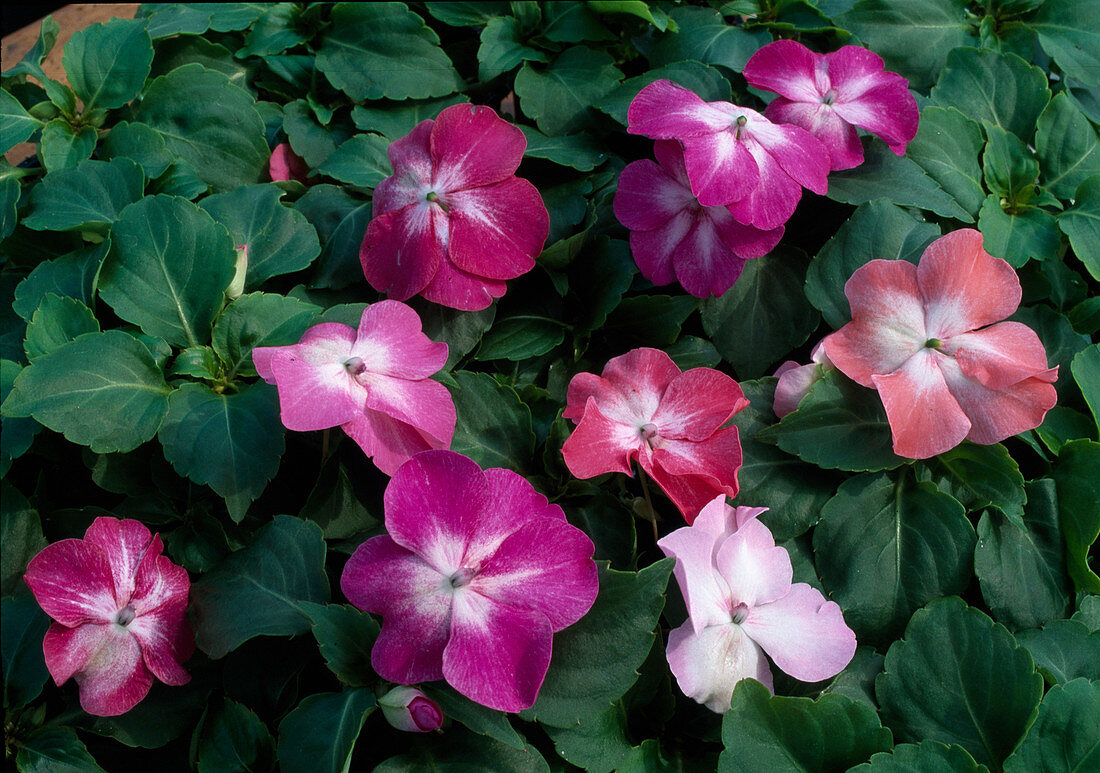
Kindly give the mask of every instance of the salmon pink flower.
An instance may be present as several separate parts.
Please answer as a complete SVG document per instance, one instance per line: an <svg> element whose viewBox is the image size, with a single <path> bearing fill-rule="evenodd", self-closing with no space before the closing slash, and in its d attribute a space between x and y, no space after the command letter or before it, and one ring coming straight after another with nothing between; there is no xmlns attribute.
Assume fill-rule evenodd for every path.
<svg viewBox="0 0 1100 773"><path fill-rule="evenodd" d="M777 417L781 418L797 409L799 403L810 391L815 383L823 377L825 372L833 367L824 350L823 343L819 342L812 351L810 364L802 365L794 361L786 361L776 371L774 375L778 378L773 401L773 411Z"/></svg>
<svg viewBox="0 0 1100 773"><path fill-rule="evenodd" d="M758 112L726 102L706 102L691 91L668 80L658 80L644 87L633 100L628 111L628 132L658 139L676 139L683 145L686 174L693 194L703 206L726 206L739 222L767 231L784 224L794 212L804 187L822 195L826 191L830 156L820 141L800 127L774 123Z"/></svg>
<svg viewBox="0 0 1100 773"><path fill-rule="evenodd" d="M894 452L901 456L923 459L948 451L965 439L981 444L991 444L1040 425L1047 411L1055 405L1057 368L1048 368L1045 350L1036 333L1022 323L1002 321L1016 310L1022 297L1021 285L1011 265L984 252L981 233L970 228L948 233L928 246L917 266L903 260L873 260L858 269L845 285L853 320L823 340L825 351L835 366L858 383L878 390L892 430Z"/></svg>
<svg viewBox="0 0 1100 773"><path fill-rule="evenodd" d="M519 711L534 704L550 661L553 634L579 620L593 604L599 589L592 541L581 531L567 522L560 507L550 504L525 479L508 469L482 469L469 458L450 451L424 451L396 470L384 494L386 536L373 537L359 546L346 565L340 581L345 596L358 608L383 616L383 624L371 654L372 666L383 679L405 684L443 679L473 701L503 711Z"/></svg>
<svg viewBox="0 0 1100 773"><path fill-rule="evenodd" d="M90 525L82 539L65 539L47 546L30 561L24 578L41 607L54 620L44 637L43 648L46 665L57 686L73 677L78 682L80 705L89 715L114 716L128 712L147 695L155 677L170 685L184 685L191 678L181 665L194 652L193 634L184 616L191 584L186 571L162 555L162 541L137 520L99 517Z"/></svg>
<svg viewBox="0 0 1100 773"><path fill-rule="evenodd" d="M688 610L689 620L670 633L665 655L683 693L719 713L729 710L735 684L743 678L755 678L772 690L772 673L765 654L782 670L800 681L815 682L834 676L849 663L856 649L855 635L845 623L839 606L805 583L792 583L793 571L787 550L776 545L770 531L755 518L767 508L729 507L719 498L705 506L692 526L677 529L657 543L665 554L676 559L674 572Z"/></svg>
<svg viewBox="0 0 1100 773"><path fill-rule="evenodd" d="M778 40L757 50L746 64L743 73L750 85L780 94L766 107L765 114L770 120L799 126L820 139L829 152L832 170L848 169L861 165L864 155L855 127L863 128L884 140L899 157L918 131L919 111L915 99L908 90L908 81L896 73L884 71L884 60L869 50L856 46L846 46L834 52L822 55L793 40Z"/></svg>
<svg viewBox="0 0 1100 773"><path fill-rule="evenodd" d="M393 142L387 151L395 174L381 182L374 191L373 214L359 254L366 278L373 287L399 301L419 294L435 303L463 310L481 310L506 291L505 281L530 271L549 233L549 215L534 184L514 176L526 148L524 133L498 116L491 108L464 104L446 107L435 120L423 120L405 137Z"/></svg>
<svg viewBox="0 0 1100 773"><path fill-rule="evenodd" d="M302 158L295 154L288 143L280 143L272 151L269 161L269 175L272 181L287 181L292 180L307 184L307 180L310 169Z"/></svg>
<svg viewBox="0 0 1100 773"><path fill-rule="evenodd" d="M698 297L720 296L730 288L740 275L747 259L763 256L775 247L784 232L782 225L767 232L738 222L725 206L703 207L693 195L685 168L683 151L678 142L659 139L654 150L657 161L641 160L630 163L621 173L614 201L614 211L619 221L629 228L632 253L643 275L657 285L679 282L689 293Z"/></svg>
<svg viewBox="0 0 1100 773"><path fill-rule="evenodd" d="M637 460L642 469L662 488L690 524L702 507L718 495L735 496L738 490L737 475L742 459L737 427L723 427L733 414L750 404L737 383L731 377L711 368L697 368L682 372L664 351L642 347L608 361L601 376L579 372L569 383L565 416L578 424L561 449L568 469L580 479L610 472L631 473L631 460Z"/></svg>
<svg viewBox="0 0 1100 773"><path fill-rule="evenodd" d="M422 332L420 319L413 309L397 301L384 300L365 308L357 330L339 323L323 323L308 329L297 345L255 348L251 351L258 375L278 387L282 422L289 430L308 431L340 426L387 475L414 454L424 450L449 447L457 418L452 397L444 385L429 378L446 364L448 349L446 343L434 343Z"/></svg>

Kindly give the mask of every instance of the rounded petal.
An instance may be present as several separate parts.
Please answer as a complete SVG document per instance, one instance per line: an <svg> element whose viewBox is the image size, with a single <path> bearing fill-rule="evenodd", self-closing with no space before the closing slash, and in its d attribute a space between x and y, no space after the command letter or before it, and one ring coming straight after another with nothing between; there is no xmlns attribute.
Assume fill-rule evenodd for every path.
<svg viewBox="0 0 1100 773"><path fill-rule="evenodd" d="M743 271L745 260L734 252L723 237L715 222L702 211L696 214L694 226L675 247L673 254L673 265L677 279L685 290L694 296L703 298L722 295L734 284ZM715 210L731 222L736 221L724 207L712 207L707 210Z"/></svg>
<svg viewBox="0 0 1100 773"><path fill-rule="evenodd" d="M659 164L649 160L640 160L629 163L620 174L613 203L614 212L619 222L633 231L650 231L661 227L674 217L697 203L689 187L681 183ZM680 149L680 167L684 166ZM671 141L661 141L665 144Z"/></svg>
<svg viewBox="0 0 1100 773"><path fill-rule="evenodd" d="M696 137L726 130L732 122L731 111L738 109L728 103L708 103L687 88L666 79L660 79L646 86L635 96L628 109L628 133L646 135L654 139L681 139L687 137Z"/></svg>
<svg viewBox="0 0 1100 773"><path fill-rule="evenodd" d="M802 196L802 187L782 169L777 162L757 145L749 144L750 152L757 161L758 167L758 185L744 197L728 206L728 210L735 219L743 224L763 230L778 229L793 215Z"/></svg>
<svg viewBox="0 0 1100 773"><path fill-rule="evenodd" d="M666 388L681 372L666 352L643 346L609 360L600 377L590 373L580 373L573 377L568 388L565 417L578 421L583 414L589 397L595 397L602 413L608 418L639 429L651 420L659 405Z"/></svg>
<svg viewBox="0 0 1100 773"><path fill-rule="evenodd" d="M388 158L395 173L381 182L374 190L372 200L372 213L374 217L399 209L422 199L431 186L433 168L430 151L430 138L434 121L430 119L419 123L409 134L390 143L387 150Z"/></svg>
<svg viewBox="0 0 1100 773"><path fill-rule="evenodd" d="M653 417L659 435L664 438L704 441L712 435L736 413L749 405L740 386L729 376L712 368L699 367L683 372L670 382Z"/></svg>
<svg viewBox="0 0 1100 773"><path fill-rule="evenodd" d="M715 568L714 560L719 537L725 536L694 526L680 528L660 539L657 544L666 556L674 557L676 562L673 570L687 609L692 630L698 635L707 627L727 624L731 621L729 588ZM715 502L723 502L724 496L703 508L706 513Z"/></svg>
<svg viewBox="0 0 1100 773"><path fill-rule="evenodd" d="M601 412L597 397L589 397L582 417L578 425L562 445L563 461L574 476L583 479L610 472L619 472L631 475L630 463L642 445L641 435L635 427L610 419Z"/></svg>
<svg viewBox="0 0 1100 773"><path fill-rule="evenodd" d="M903 155L907 144L916 134L919 121L919 110L915 99L909 91L907 79L895 73L884 71L884 62L877 54L858 46L846 46L836 51L825 55L830 79L837 96L834 105L841 118L882 138L897 155Z"/></svg>
<svg viewBox="0 0 1100 773"><path fill-rule="evenodd" d="M819 102L830 87L824 65L825 57L812 51L802 44L792 40L778 40L760 48L749 58L742 73L751 86L776 93L790 100L801 102Z"/></svg>
<svg viewBox="0 0 1100 773"><path fill-rule="evenodd" d="M98 716L117 716L130 710L146 696L153 683L153 676L145 665L139 643L125 627L111 623L99 624L86 624L71 629L54 623L48 631L43 642L45 661L55 682L60 685L72 675L79 686L80 705L87 713Z"/></svg>
<svg viewBox="0 0 1100 773"><path fill-rule="evenodd" d="M1057 368L1048 368L1046 351L1038 336L1032 329L1021 323L1007 321L998 323L974 332L957 335L944 342L943 350L954 356L964 375L991 389L1002 389L1025 379L1034 377L1053 383L1057 376Z"/></svg>
<svg viewBox="0 0 1100 773"><path fill-rule="evenodd" d="M269 161L269 176L272 181L283 181L294 180L305 183L310 170L305 161L295 154L288 143L280 143L272 151Z"/></svg>
<svg viewBox="0 0 1100 773"><path fill-rule="evenodd" d="M193 632L185 617L186 597L182 604L163 607L151 613L138 616L127 628L140 644L145 665L151 673L163 682L170 685L185 685L191 677L181 664L193 654L195 647Z"/></svg>
<svg viewBox="0 0 1100 773"><path fill-rule="evenodd" d="M1057 372L1045 372L1040 377L1028 378L999 389L992 389L965 375L958 362L945 357L941 362L941 369L951 394L972 425L965 438L979 444L992 444L1040 425L1046 414L1057 402L1057 392L1051 382Z"/></svg>
<svg viewBox="0 0 1100 773"><path fill-rule="evenodd" d="M558 505L553 505L522 476L510 470L501 468L491 468L481 472L486 488L486 501L492 503L473 524L464 561L469 566L479 566L494 555L504 541L526 525L546 520L566 523L564 512Z"/></svg>
<svg viewBox="0 0 1100 773"><path fill-rule="evenodd" d="M793 572L789 556L785 548L776 546L770 531L759 520L748 520L722 542L714 561L716 570L727 584L733 604L744 604L750 609L776 600L786 595L791 587Z"/></svg>
<svg viewBox="0 0 1100 773"><path fill-rule="evenodd" d="M729 427L719 430L703 441L678 440L661 438L652 455L652 463L647 471L675 504L690 525L701 508L721 493L734 498L738 490L737 475L742 459L737 427Z"/></svg>
<svg viewBox="0 0 1100 773"><path fill-rule="evenodd" d="M816 363L811 363L804 365L798 365L790 361L795 367L785 369L779 376L775 391L773 403L773 411L777 417L781 418L797 409L798 404L809 392L816 381L820 379L823 372L821 367Z"/></svg>
<svg viewBox="0 0 1100 773"><path fill-rule="evenodd" d="M417 427L382 412L367 408L360 416L340 426L384 474L392 475L397 468L417 453L449 446L450 440L433 436Z"/></svg>
<svg viewBox="0 0 1100 773"><path fill-rule="evenodd" d="M773 690L770 667L762 650L737 625L729 624L709 627L696 636L687 623L670 632L666 655L671 670L684 694L720 714L729 711L733 692L737 682L745 678L754 678Z"/></svg>
<svg viewBox="0 0 1100 773"><path fill-rule="evenodd" d="M520 165L527 143L522 131L499 116L492 108L468 104L457 104L445 108L436 118L430 134L430 153L434 168L433 184L442 192L451 192L498 183L513 175Z"/></svg>
<svg viewBox="0 0 1100 773"><path fill-rule="evenodd" d="M372 287L396 300L403 301L424 290L436 275L444 260L449 236L449 228L447 216L438 205L424 201L418 201L398 209L374 216L370 222L360 249L360 260L365 277Z"/></svg>
<svg viewBox="0 0 1100 773"><path fill-rule="evenodd" d="M447 196L450 224L449 259L458 269L477 276L500 280L518 277L534 267L534 260L541 252L549 232L549 216L540 194L533 184L521 178L510 177L492 185L453 193Z"/></svg>
<svg viewBox="0 0 1100 773"><path fill-rule="evenodd" d="M758 169L758 161L742 141L737 139L733 131L724 130L699 136L683 138L685 165L693 194L702 206L724 206L738 201L751 194L760 184L761 173Z"/></svg>
<svg viewBox="0 0 1100 773"><path fill-rule="evenodd" d="M827 191L827 178L830 166L828 151L818 139L805 130L797 126L773 123L761 115L755 113L756 119L749 124L751 141L759 144L787 175L800 185L820 195Z"/></svg>
<svg viewBox="0 0 1100 773"><path fill-rule="evenodd" d="M673 260L676 250L693 228L695 219L690 212L685 211L678 214L663 226L649 231L631 231L629 238L632 254L639 269L644 277L656 285L670 284L677 281Z"/></svg>
<svg viewBox="0 0 1100 773"><path fill-rule="evenodd" d="M772 251L780 241L785 231L783 226L765 230L739 222L727 208L707 208L707 215L714 224L722 240L737 257L746 260L764 256Z"/></svg>
<svg viewBox="0 0 1100 773"><path fill-rule="evenodd" d="M694 529L704 531L711 534L716 538L727 536L738 530L743 525L765 512L770 508L742 506L732 507L726 504L726 497L722 494L710 502L702 509L692 525Z"/></svg>
<svg viewBox="0 0 1100 773"><path fill-rule="evenodd" d="M111 567L118 610L124 607L133 598L138 579L139 569L146 561L152 566L164 548L158 534L154 536L145 525L135 519L121 519L105 516L95 519L85 532L84 541L97 546L103 550Z"/></svg>
<svg viewBox="0 0 1100 773"><path fill-rule="evenodd" d="M55 621L70 628L87 623L113 622L119 609L116 598L112 568L105 551L97 545L78 539L66 539L48 545L29 561L24 578L42 609Z"/></svg>
<svg viewBox="0 0 1100 773"><path fill-rule="evenodd" d="M370 305L364 311L349 353L362 359L367 371L408 379L423 379L435 374L445 365L448 353L448 344L434 342L423 333L420 317L412 308L398 301L384 300Z"/></svg>
<svg viewBox="0 0 1100 773"><path fill-rule="evenodd" d="M780 97L772 101L765 110L765 115L774 122L796 125L806 130L821 142L829 153L831 171L855 168L864 161L864 152L857 132L854 126L842 117L835 105L830 106L817 102L792 102Z"/></svg>
<svg viewBox="0 0 1100 773"><path fill-rule="evenodd" d="M281 421L289 430L310 431L337 426L357 416L362 410L366 401L366 392L350 374L345 364L350 355L350 343L336 338L326 338L328 331L344 330L351 334L350 327L328 322L310 329L299 345L278 348L268 361L279 393Z"/></svg>
<svg viewBox="0 0 1100 773"><path fill-rule="evenodd" d="M367 389L366 408L413 426L423 434L439 441L438 447L446 447L450 445L456 422L456 412L452 396L448 389L440 383L430 379L412 380L365 372L360 377Z"/></svg>
<svg viewBox="0 0 1100 773"><path fill-rule="evenodd" d="M495 298L503 296L507 288L505 281L473 275L458 268L446 259L442 259L434 276L420 293L427 300L445 306L465 311L475 311L487 308Z"/></svg>

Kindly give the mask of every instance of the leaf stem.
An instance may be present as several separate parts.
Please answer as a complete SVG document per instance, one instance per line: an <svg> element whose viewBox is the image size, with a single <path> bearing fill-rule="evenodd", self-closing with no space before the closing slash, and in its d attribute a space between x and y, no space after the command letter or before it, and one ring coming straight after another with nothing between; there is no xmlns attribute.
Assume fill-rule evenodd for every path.
<svg viewBox="0 0 1100 773"><path fill-rule="evenodd" d="M659 538L657 524L657 515L651 497L648 485L647 476L639 463L635 462L644 497L649 513L649 520L651 524L655 544Z"/></svg>

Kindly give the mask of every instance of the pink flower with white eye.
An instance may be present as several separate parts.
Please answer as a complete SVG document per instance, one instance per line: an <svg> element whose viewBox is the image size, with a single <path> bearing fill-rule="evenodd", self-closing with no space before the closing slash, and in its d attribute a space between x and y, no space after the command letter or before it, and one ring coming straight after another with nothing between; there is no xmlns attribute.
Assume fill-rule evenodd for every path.
<svg viewBox="0 0 1100 773"><path fill-rule="evenodd" d="M701 508L718 495L737 496L737 473L742 457L737 427L723 427L732 415L749 404L737 382L727 375L711 368L695 368L682 373L665 351L642 347L608 361L601 375L578 373L569 383L565 416L578 424L561 449L567 468L580 479L610 472L621 472L631 476L631 460L636 459L641 467L671 499L690 525Z"/></svg>
<svg viewBox="0 0 1100 773"><path fill-rule="evenodd" d="M676 530L657 542L663 553L676 559L674 571L688 610L689 620L670 633L665 655L683 693L720 714L729 710L734 687L739 680L753 677L772 690L772 673L765 654L782 670L800 681L815 682L837 675L850 661L856 649L855 635L845 623L839 606L805 583L792 583L792 566L786 549L776 546L770 531L755 518L767 508L729 507L719 497L705 507L693 525Z"/></svg>
<svg viewBox="0 0 1100 773"><path fill-rule="evenodd" d="M686 174L693 194L703 206L726 206L739 222L767 231L784 224L795 211L804 187L822 195L826 192L829 167L829 153L819 140L800 127L774 123L758 112L726 102L706 102L691 91L668 80L658 80L642 88L628 109L628 132L658 139L676 139L683 145Z"/></svg>
<svg viewBox="0 0 1100 773"><path fill-rule="evenodd" d="M24 578L41 607L54 620L43 640L44 661L57 686L73 677L78 682L80 705L89 715L114 716L128 712L147 695L155 677L168 685L183 685L191 678L181 665L195 650L193 635L185 616L190 586L187 572L162 555L162 541L137 520L99 517L90 525L82 539L65 539L47 546L30 561Z"/></svg>
<svg viewBox="0 0 1100 773"><path fill-rule="evenodd" d="M388 723L395 728L407 732L429 732L439 729L442 724L444 716L438 705L417 688L406 686L397 686L376 700Z"/></svg>
<svg viewBox="0 0 1100 773"><path fill-rule="evenodd" d="M507 469L482 469L467 457L447 450L420 453L395 472L384 494L386 536L373 537L359 546L346 565L339 584L346 597L358 608L383 616L382 628L371 654L372 667L386 680L406 684L444 679L467 698L500 711L517 711L533 706L549 665L553 634L578 621L593 604L599 589L592 541L580 530L569 524L559 506L551 505L521 476Z"/></svg>
<svg viewBox="0 0 1100 773"><path fill-rule="evenodd" d="M435 120L423 120L407 136L393 142L387 151L395 174L381 182L374 191L372 216L359 255L368 283L398 301L418 294L435 303L463 310L481 310L506 291L505 281L530 271L549 233L549 216L538 190L528 181L514 176L527 146L523 133L487 107L462 104L445 108Z"/></svg>
<svg viewBox="0 0 1100 773"><path fill-rule="evenodd" d="M776 371L774 375L778 378L773 401L773 411L777 417L781 418L797 409L799 403L810 391L815 383L823 377L826 371L832 369L833 365L824 351L823 342L819 342L812 351L810 364L801 365L794 361L786 361Z"/></svg>
<svg viewBox="0 0 1100 773"><path fill-rule="evenodd" d="M832 170L850 169L862 163L864 155L856 130L857 126L879 136L899 156L904 155L906 144L916 136L920 113L915 99L908 90L908 81L896 73L884 71L884 61L876 54L859 46L847 46L828 54L817 54L794 40L779 40L760 48L749 60L742 72L751 86L780 94L766 107L765 114L770 120L800 126L822 141L830 154Z"/></svg>
<svg viewBox="0 0 1100 773"><path fill-rule="evenodd" d="M278 387L282 422L289 430L308 431L340 426L386 475L391 473L418 451L449 447L457 418L452 396L442 384L429 378L445 365L448 349L446 343L434 343L422 332L420 319L413 309L397 301L384 300L366 308L357 330L339 323L322 323L307 330L298 344L278 347L258 347L251 350L258 375Z"/></svg>
<svg viewBox="0 0 1100 773"><path fill-rule="evenodd" d="M307 180L310 168L302 158L295 154L288 143L280 143L272 151L269 161L269 175L272 181L297 181L308 185Z"/></svg>
<svg viewBox="0 0 1100 773"><path fill-rule="evenodd" d="M698 297L721 296L740 276L746 260L768 254L783 236L783 226L767 231L739 223L725 206L703 207L693 195L685 168L683 150L678 142L661 139L654 144L657 163L647 160L633 161L621 172L614 200L614 211L619 221L631 230L630 241L632 252L643 275L657 285L679 282L689 293Z"/></svg>
<svg viewBox="0 0 1100 773"><path fill-rule="evenodd" d="M903 260L874 260L860 267L844 285L851 308L853 320L823 340L825 352L838 369L856 382L879 391L891 428L895 454L921 460L948 451L964 439L987 445L1038 426L1058 398L1054 386L1058 368L1048 368L1045 348L1034 331L1019 322L1002 321L1016 310L1022 297L1020 281L1009 263L985 253L978 230L964 229L949 233L929 244L917 266Z"/></svg>

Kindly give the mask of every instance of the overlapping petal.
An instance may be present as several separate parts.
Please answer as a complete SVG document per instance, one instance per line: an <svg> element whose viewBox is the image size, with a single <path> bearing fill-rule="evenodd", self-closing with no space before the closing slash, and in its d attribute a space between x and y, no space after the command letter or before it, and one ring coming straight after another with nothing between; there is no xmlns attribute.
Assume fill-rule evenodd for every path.
<svg viewBox="0 0 1100 773"><path fill-rule="evenodd" d="M60 685L72 677L79 685L80 706L88 713L98 716L117 716L130 710L148 694L153 682L153 676L145 664L139 642L126 628L112 624L87 624L72 628L54 623L47 632L43 644L45 661L56 684Z"/></svg>
<svg viewBox="0 0 1100 773"><path fill-rule="evenodd" d="M773 683L770 666L762 650L740 627L731 625L718 625L706 628L696 635L687 622L670 633L666 653L670 668L684 694L718 713L726 713L730 708L732 694L737 682L745 678L754 678L771 690Z"/></svg>

